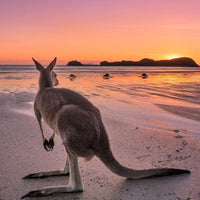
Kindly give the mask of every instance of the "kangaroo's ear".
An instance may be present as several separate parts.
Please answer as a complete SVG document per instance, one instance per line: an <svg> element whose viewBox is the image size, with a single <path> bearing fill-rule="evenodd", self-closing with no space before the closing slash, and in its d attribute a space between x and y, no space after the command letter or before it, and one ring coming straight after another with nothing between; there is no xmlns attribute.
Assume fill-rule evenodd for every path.
<svg viewBox="0 0 200 200"><path fill-rule="evenodd" d="M33 58L32 59L34 62L36 66L37 70L41 71L44 70L44 67L38 62Z"/></svg>
<svg viewBox="0 0 200 200"><path fill-rule="evenodd" d="M46 69L52 71L50 70L54 70L52 69L54 68L56 63L57 57L55 57L53 61L48 65Z"/></svg>

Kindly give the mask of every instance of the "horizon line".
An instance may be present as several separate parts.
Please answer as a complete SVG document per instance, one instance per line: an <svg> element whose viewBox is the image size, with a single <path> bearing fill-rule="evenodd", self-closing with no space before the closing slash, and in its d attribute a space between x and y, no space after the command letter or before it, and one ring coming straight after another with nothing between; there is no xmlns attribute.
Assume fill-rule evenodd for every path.
<svg viewBox="0 0 200 200"><path fill-rule="evenodd" d="M194 59L188 56L180 56L180 57L168 59L167 58L163 59L159 59L145 58L147 57L137 60L138 61L127 59L128 60L124 59L112 61L107 61L109 60L105 59L101 61L88 61L88 62L84 60L78 59L73 59L66 61L64 64L59 62L64 62L64 60L58 61L59 64L55 64L58 65L63 66L63 65L67 66L68 63L72 61L77 61L84 65L90 65L101 66L100 63L105 61L108 62L118 62L127 61L134 62L138 62L144 59L150 59L156 61L171 60L181 58L189 58L193 60L198 66L200 66ZM4 63L5 64L0 63L0 66L4 65L5 66L9 65L12 66L20 65L21 66L34 66L34 62L33 64L31 63L24 64L20 63L19 64L15 63L11 64L12 63L6 63L8 64ZM39 60L39 62L43 62L43 61L46 63L43 65L48 65L50 61L45 59L45 60ZM31 62L31 59L30 60Z"/></svg>

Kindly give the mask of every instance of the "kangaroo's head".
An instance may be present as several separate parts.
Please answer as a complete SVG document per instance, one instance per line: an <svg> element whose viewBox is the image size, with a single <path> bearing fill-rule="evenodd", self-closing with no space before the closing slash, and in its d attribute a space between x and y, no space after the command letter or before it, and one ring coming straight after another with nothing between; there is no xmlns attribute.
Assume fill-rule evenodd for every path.
<svg viewBox="0 0 200 200"><path fill-rule="evenodd" d="M50 87L54 87L54 86L58 85L57 75L53 70L55 66L57 58L54 58L54 59L46 68L44 67L38 62L33 58L32 58L35 64L36 68L40 73L39 84L39 88L42 89Z"/></svg>

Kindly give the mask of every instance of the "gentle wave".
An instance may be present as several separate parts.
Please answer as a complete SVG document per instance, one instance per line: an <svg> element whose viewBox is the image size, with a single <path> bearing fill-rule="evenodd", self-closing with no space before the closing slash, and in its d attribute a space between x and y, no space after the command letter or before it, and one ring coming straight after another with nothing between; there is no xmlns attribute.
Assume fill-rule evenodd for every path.
<svg viewBox="0 0 200 200"><path fill-rule="evenodd" d="M144 71L149 72L193 72L198 72L200 68L196 67L172 67L144 66L71 66L57 65L55 69L57 71L67 71L86 72L106 72L104 71L113 72L140 72ZM0 65L0 72L2 73L6 71L6 72L15 71L22 71L20 70L27 71L36 71L35 66L33 65Z"/></svg>

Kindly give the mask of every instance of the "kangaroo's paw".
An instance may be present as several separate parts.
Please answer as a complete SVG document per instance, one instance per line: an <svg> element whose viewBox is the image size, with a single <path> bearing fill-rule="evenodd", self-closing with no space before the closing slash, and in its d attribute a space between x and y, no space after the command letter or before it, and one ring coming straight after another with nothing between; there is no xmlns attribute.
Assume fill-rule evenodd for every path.
<svg viewBox="0 0 200 200"><path fill-rule="evenodd" d="M45 150L48 151L52 151L54 147L54 137L52 136L49 141L46 139L44 139L43 144Z"/></svg>
<svg viewBox="0 0 200 200"><path fill-rule="evenodd" d="M50 151L52 151L54 147L54 137L51 137L49 141L49 142L48 146Z"/></svg>
<svg viewBox="0 0 200 200"><path fill-rule="evenodd" d="M64 170L57 170L53 171L49 171L41 172L30 174L22 178L24 179L39 178L43 178L53 176L64 176L69 175L69 172L68 172Z"/></svg>
<svg viewBox="0 0 200 200"><path fill-rule="evenodd" d="M79 187L73 188L71 186L67 185L68 186L55 187L51 187L40 189L42 190L31 191L25 195L20 198L23 199L27 197L42 197L47 196L58 193L72 193L83 192L83 191L82 187L78 188Z"/></svg>
<svg viewBox="0 0 200 200"><path fill-rule="evenodd" d="M47 139L44 139L43 144L43 146L46 151L50 151L49 142Z"/></svg>

